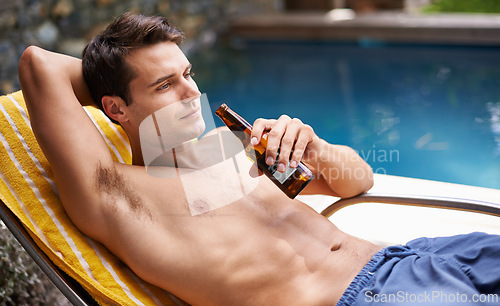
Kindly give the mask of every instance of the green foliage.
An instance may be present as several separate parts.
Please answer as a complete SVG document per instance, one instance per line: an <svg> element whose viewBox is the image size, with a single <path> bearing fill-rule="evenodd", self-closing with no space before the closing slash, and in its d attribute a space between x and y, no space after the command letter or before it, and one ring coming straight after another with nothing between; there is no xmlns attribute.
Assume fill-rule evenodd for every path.
<svg viewBox="0 0 500 306"><path fill-rule="evenodd" d="M476 13L500 13L500 0L436 0L422 11L427 12L453 12Z"/></svg>
<svg viewBox="0 0 500 306"><path fill-rule="evenodd" d="M59 305L66 302L62 295L25 251L19 243L6 228L0 220L0 305Z"/></svg>

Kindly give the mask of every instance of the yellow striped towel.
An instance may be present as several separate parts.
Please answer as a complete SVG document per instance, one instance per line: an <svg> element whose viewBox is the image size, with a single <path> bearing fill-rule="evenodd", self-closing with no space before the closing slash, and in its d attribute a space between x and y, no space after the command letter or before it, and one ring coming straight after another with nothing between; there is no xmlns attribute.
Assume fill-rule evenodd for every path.
<svg viewBox="0 0 500 306"><path fill-rule="evenodd" d="M65 213L57 195L57 190L53 180L53 173L32 132L22 92L18 92L0 97L0 198L21 221L36 243L55 264L76 280L101 304L138 305L186 305L171 294L140 279L128 268L102 245L79 232ZM125 133L119 126L113 124L100 110L90 107L86 108L87 113L99 129L104 137L115 160L125 163L131 163L130 147Z"/></svg>

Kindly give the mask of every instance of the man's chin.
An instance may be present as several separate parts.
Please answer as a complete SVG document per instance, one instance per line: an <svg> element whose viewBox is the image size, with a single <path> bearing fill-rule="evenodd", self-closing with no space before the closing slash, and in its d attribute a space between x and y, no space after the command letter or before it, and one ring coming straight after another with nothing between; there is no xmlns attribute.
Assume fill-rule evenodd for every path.
<svg viewBox="0 0 500 306"><path fill-rule="evenodd" d="M193 134L195 135L193 138L199 137L200 136L205 132L206 126L204 121L203 118L200 118L193 126Z"/></svg>
<svg viewBox="0 0 500 306"><path fill-rule="evenodd" d="M203 120L199 120L201 121L196 123L197 124L192 124L179 132L179 135L183 135L182 138L184 141L188 141L199 137L204 133L205 129L205 125Z"/></svg>

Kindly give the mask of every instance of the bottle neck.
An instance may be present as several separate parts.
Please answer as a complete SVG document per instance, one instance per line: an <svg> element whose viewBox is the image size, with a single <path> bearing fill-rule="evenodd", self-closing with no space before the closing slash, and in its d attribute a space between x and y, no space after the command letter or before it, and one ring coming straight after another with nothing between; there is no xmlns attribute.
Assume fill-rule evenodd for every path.
<svg viewBox="0 0 500 306"><path fill-rule="evenodd" d="M243 131L247 130L251 131L252 129L252 125L250 124L243 118L238 114L231 109L225 104L222 104L216 112L216 113L229 128L234 131Z"/></svg>
<svg viewBox="0 0 500 306"><path fill-rule="evenodd" d="M238 137L245 147L250 144L250 138L252 127L248 122L235 112L226 105L222 104L217 110L216 113L230 130Z"/></svg>

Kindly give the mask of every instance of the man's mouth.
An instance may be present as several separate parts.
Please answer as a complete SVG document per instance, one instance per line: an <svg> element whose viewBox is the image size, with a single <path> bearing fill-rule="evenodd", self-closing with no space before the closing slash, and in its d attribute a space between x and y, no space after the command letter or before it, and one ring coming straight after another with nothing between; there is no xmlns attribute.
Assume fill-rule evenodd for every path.
<svg viewBox="0 0 500 306"><path fill-rule="evenodd" d="M196 108L191 110L182 115L179 119L181 120L183 119L187 119L192 118L196 116L200 113L200 107L198 107Z"/></svg>

